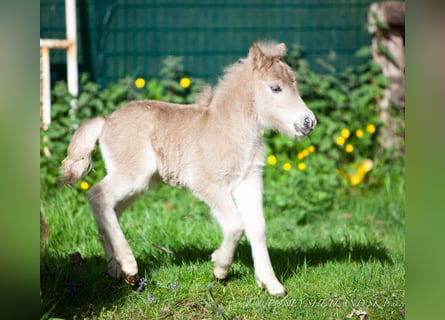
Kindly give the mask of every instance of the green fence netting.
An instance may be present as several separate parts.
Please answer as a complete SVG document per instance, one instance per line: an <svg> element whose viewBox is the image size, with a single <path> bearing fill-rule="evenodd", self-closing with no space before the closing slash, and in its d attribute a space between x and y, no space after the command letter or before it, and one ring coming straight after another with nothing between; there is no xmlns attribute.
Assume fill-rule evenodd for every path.
<svg viewBox="0 0 445 320"><path fill-rule="evenodd" d="M79 62L80 72L88 72L94 80L104 85L126 76L149 78L158 74L163 59L168 55L183 56L185 70L194 76L213 83L221 73L225 66L246 55L250 44L260 39L267 39L285 42L288 46L299 44L313 68L317 68L317 58L324 58L334 51L336 56L335 64L338 69L357 63L353 53L362 46L370 44L370 38L366 29L368 6L375 1L365 0L340 0L336 1L318 0L283 0L267 1L263 0L241 1L228 0L224 1L187 0L183 1L93 0L77 0L77 7ZM40 16L41 20L40 33L41 38L65 38L65 17L64 0L40 0ZM58 50L51 50L52 81L65 78L65 52Z"/></svg>

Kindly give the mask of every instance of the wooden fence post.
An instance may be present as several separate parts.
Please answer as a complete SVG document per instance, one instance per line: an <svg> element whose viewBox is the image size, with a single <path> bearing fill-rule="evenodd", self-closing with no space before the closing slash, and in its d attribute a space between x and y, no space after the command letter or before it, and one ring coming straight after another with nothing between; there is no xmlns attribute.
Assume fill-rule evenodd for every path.
<svg viewBox="0 0 445 320"><path fill-rule="evenodd" d="M371 4L368 11L368 20L369 24L368 31L372 36L372 54L373 60L381 66L382 72L389 80L389 87L384 92L383 97L380 102L380 117L384 125L381 135L381 145L385 148L399 148L402 137L400 135L399 131L404 129L404 119L396 118L391 115L390 107L405 108L405 37L404 33L405 29L405 2L387 1Z"/></svg>

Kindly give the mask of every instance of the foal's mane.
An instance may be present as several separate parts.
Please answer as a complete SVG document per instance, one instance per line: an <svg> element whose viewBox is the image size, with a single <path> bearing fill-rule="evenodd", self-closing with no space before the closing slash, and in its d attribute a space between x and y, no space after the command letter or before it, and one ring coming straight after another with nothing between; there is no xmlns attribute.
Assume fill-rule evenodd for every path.
<svg viewBox="0 0 445 320"><path fill-rule="evenodd" d="M282 61L286 53L286 48L284 44L279 44L272 41L264 41L253 44L248 57L240 59L235 63L226 68L223 75L219 80L217 86L213 88L208 85L203 86L199 93L197 95L195 100L197 105L205 106L209 106L214 96L214 92L222 85L236 81L240 81L239 77L241 72L247 67L254 68L251 54L252 50L258 50L256 54L260 54L264 61L262 67L263 71L267 71L274 65L278 66L274 73L282 79L291 82L295 81L294 73L288 65L282 62ZM276 64L275 62L281 62Z"/></svg>
<svg viewBox="0 0 445 320"><path fill-rule="evenodd" d="M195 101L196 104L202 106L209 106L213 98L213 88L209 85L204 85L200 90L196 96Z"/></svg>

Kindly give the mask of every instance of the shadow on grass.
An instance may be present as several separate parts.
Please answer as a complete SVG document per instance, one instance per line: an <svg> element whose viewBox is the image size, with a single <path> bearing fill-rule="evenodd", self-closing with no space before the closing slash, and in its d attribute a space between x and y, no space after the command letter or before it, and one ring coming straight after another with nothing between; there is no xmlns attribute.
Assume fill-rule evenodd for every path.
<svg viewBox="0 0 445 320"><path fill-rule="evenodd" d="M283 249L279 248L269 247L269 253L275 272L280 279L286 279L292 276L293 272L298 265L315 266L329 262L379 262L383 264L394 264L386 248L376 243L356 243L340 242L332 240L330 246L320 247L304 248L294 247ZM200 261L205 262L210 260L210 256L214 249L204 250L199 250L191 246L177 251L178 256L184 257L184 262L193 262ZM245 265L253 270L253 261L251 255L251 248L249 243L243 241L238 245L236 254L234 259L238 259ZM229 277L238 277L232 273L229 273Z"/></svg>
<svg viewBox="0 0 445 320"><path fill-rule="evenodd" d="M296 267L305 265L309 267L315 266L329 262L379 262L383 264L394 264L387 249L378 244L364 243L358 243L352 244L332 241L330 245L325 247L318 247L304 248L294 247L285 249L275 248L269 248L270 257L277 277L284 280L292 276ZM238 248L239 252L239 256L243 263L252 265L252 259L250 255L250 245L244 244Z"/></svg>
<svg viewBox="0 0 445 320"><path fill-rule="evenodd" d="M66 319L71 319L75 315L86 314L90 315L100 311L103 307L107 308L112 306L122 295L127 293L130 289L122 281L113 279L108 276L106 272L107 265L104 257L90 257L83 263L72 262L68 257L59 257L45 256L41 258L40 273L41 317L44 319L54 317Z"/></svg>
<svg viewBox="0 0 445 320"><path fill-rule="evenodd" d="M121 280L111 279L107 273L107 264L104 256L89 258L85 261L74 261L68 257L54 257L44 254L42 258L40 275L41 285L41 317L48 312L51 317L72 318L76 315L90 316L99 314L102 309L109 309L118 304L120 299L130 294L133 290ZM291 277L294 273L295 268L302 265L315 266L331 261L346 262L361 262L376 261L386 264L392 262L386 248L374 243L348 243L331 241L330 245L325 247L301 248L296 247L283 249L277 248L268 248L276 274L279 278L284 279ZM197 264L209 261L214 248L199 248L192 245L180 248L172 248L175 253L174 258L160 260L151 255L137 256L141 276L145 271L149 276L152 270L161 266L168 264L180 265L193 263ZM246 241L242 241L237 250L236 258L253 270L250 246ZM228 281L241 276L230 272ZM211 278L211 270L209 270L209 281Z"/></svg>

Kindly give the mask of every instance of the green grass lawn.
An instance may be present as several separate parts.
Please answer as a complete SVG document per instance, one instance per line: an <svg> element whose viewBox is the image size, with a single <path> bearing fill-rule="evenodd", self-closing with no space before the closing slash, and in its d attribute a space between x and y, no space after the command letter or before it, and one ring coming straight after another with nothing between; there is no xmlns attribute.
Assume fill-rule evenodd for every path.
<svg viewBox="0 0 445 320"><path fill-rule="evenodd" d="M41 318L88 319L344 319L354 309L365 311L370 319L403 319L405 310L404 227L404 179L400 177L384 187L341 193L327 212L305 215L304 220L295 207L281 208L265 199L264 207L268 228L268 246L276 274L286 287L288 294L284 299L271 297L255 285L249 244L244 237L240 243L228 279L223 282L213 282L211 254L221 241L221 233L208 208L189 192L162 185L156 186L122 215L121 224L138 262L140 276L146 277L147 285L144 291L133 290L121 281L108 278L107 265L101 244L98 239L94 218L86 201L86 196L64 186L57 194L42 196L41 209L50 228L50 234L41 255ZM83 261L70 258L69 253L80 252ZM281 190L270 190L270 183L265 180L265 192L273 193Z"/></svg>

